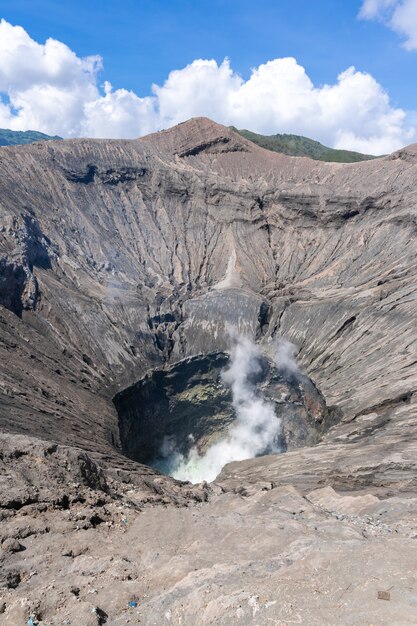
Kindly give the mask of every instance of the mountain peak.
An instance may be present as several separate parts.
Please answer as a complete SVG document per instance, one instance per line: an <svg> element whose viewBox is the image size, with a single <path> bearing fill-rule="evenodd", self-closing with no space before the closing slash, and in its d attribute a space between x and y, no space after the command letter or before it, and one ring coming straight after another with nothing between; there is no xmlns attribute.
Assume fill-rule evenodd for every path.
<svg viewBox="0 0 417 626"><path fill-rule="evenodd" d="M230 152L250 152L257 149L251 142L240 136L232 130L205 117L196 117L168 129L157 132L146 136L140 139L142 141L150 142L164 151L183 157L195 156L201 153L216 154Z"/></svg>

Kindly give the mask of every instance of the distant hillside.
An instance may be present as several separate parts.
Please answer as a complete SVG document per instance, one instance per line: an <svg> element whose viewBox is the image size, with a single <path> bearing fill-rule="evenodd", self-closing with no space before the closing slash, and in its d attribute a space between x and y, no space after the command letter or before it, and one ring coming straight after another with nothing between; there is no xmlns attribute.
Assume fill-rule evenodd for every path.
<svg viewBox="0 0 417 626"><path fill-rule="evenodd" d="M377 157L372 155L368 155L346 150L333 149L325 146L318 142L302 136L287 134L279 134L268 136L259 134L246 130L240 130L232 126L230 128L252 142L266 149L292 156L306 156L316 160L331 162L339 162L348 163L369 160Z"/></svg>
<svg viewBox="0 0 417 626"><path fill-rule="evenodd" d="M9 146L23 144L29 144L38 141L53 140L62 139L58 136L50 136L46 134L36 131L14 131L7 129L0 129L0 146Z"/></svg>

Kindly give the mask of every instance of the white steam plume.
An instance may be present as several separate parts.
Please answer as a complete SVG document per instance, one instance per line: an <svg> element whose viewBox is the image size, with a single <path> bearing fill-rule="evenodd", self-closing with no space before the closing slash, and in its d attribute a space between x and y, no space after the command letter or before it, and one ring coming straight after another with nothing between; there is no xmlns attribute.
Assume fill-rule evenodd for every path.
<svg viewBox="0 0 417 626"><path fill-rule="evenodd" d="M296 352L296 347L292 343L287 340L283 338L279 338L276 343L275 348L274 361L276 366L279 371L284 372L295 375L299 373L299 369L295 358Z"/></svg>
<svg viewBox="0 0 417 626"><path fill-rule="evenodd" d="M253 458L262 454L279 452L280 421L275 414L273 403L267 401L259 394L252 378L261 372L260 353L258 346L246 337L238 336L235 331L230 333L234 343L229 367L221 373L223 381L231 387L236 419L226 437L213 445L201 456L196 446L192 447L186 457L177 451L165 445L165 460L162 464L174 478L195 483L205 480L209 482L215 479L225 464L235 461ZM298 370L294 357L295 347L285 340L279 340L274 360L278 369L295 374Z"/></svg>

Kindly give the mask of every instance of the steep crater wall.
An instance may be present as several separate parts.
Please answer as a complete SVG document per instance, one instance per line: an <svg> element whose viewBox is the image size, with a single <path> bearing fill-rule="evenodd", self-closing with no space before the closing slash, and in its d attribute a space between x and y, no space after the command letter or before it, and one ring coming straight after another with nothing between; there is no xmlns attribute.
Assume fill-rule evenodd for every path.
<svg viewBox="0 0 417 626"><path fill-rule="evenodd" d="M411 429L415 413L413 401L405 404L400 399L414 397L417 390L415 315L417 299L416 190L417 149L413 146L386 158L353 165L328 164L268 153L208 120L195 120L138 141L73 140L0 150L0 418L3 431L26 434L79 447L121 464L120 450L138 458L151 458L159 444L158 436L146 434L152 454L136 449L125 434L141 422L133 403L118 413L112 400L116 394L140 383L148 371L168 372L197 355L219 354L227 349L227 323L263 345L281 335L297 345L302 370L317 386L329 407L339 407L343 424L358 424L370 415L381 415L389 406L408 413ZM338 442L336 428L324 435L324 441ZM395 438L405 438L405 432L395 430ZM385 434L394 423L377 432ZM168 386L161 372L161 386Z"/></svg>

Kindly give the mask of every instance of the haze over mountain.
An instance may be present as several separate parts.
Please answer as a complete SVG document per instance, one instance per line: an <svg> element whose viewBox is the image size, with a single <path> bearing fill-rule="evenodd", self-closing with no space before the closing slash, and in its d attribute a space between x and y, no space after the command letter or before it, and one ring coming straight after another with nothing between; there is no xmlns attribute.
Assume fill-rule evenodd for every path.
<svg viewBox="0 0 417 626"><path fill-rule="evenodd" d="M72 140L43 142L0 150L0 363L1 483L3 614L9 623L25 623L30 616L53 626L64 623L125 625L133 621L182 624L289 623L296 617L300 623L412 623L415 618L417 376L415 315L417 295L416 204L417 145L410 145L388 156L356 163L328 163L266 151L233 131L206 118L198 118L137 140ZM247 400L262 400L281 422L279 445L283 452L232 463L209 485L178 482L154 468L167 442L185 456L196 446L202 454L224 437ZM223 375L232 346L229 328L256 343L249 393ZM276 359L276 342L282 338L294 345L293 361Z"/></svg>

